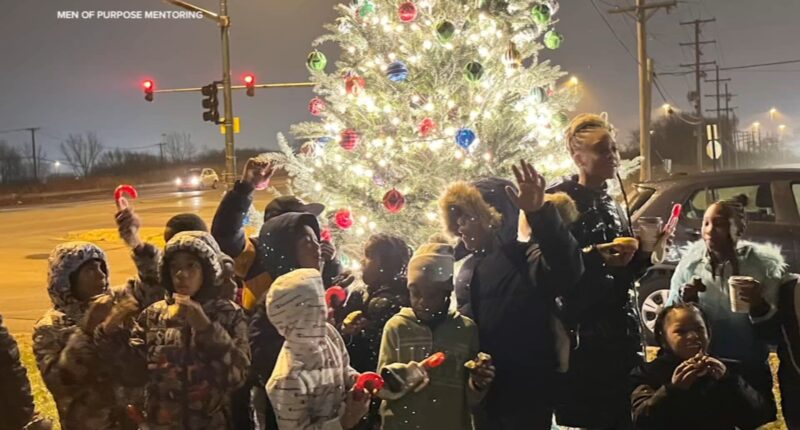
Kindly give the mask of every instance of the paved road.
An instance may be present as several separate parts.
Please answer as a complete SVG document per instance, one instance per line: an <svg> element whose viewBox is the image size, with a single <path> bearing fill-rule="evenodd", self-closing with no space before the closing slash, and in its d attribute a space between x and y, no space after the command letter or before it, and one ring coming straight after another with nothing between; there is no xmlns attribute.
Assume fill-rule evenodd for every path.
<svg viewBox="0 0 800 430"><path fill-rule="evenodd" d="M34 323L51 305L46 292L47 268L47 257L54 246L63 241L66 237L99 229L115 229L113 217L115 209L112 199L87 199L65 203L0 209L0 312L9 328L14 334L30 332ZM170 217L180 212L190 212L198 214L210 225L215 210L224 191L216 190L178 193L168 187L150 190L133 203L142 218L144 227L162 228ZM97 242L108 254L112 285L122 284L135 270L126 247L115 239L111 242ZM272 196L265 191L256 196L255 206L261 211ZM279 180L273 183L284 193L283 181Z"/></svg>

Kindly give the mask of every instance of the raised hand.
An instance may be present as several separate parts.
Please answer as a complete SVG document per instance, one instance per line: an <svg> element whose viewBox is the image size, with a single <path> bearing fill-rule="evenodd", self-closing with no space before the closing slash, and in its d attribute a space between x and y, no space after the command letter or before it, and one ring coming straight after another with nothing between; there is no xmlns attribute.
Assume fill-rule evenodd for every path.
<svg viewBox="0 0 800 430"><path fill-rule="evenodd" d="M512 187L506 187L506 191L513 203L518 207L525 212L535 212L542 208L544 201L546 185L546 181L544 177L540 175L532 165L521 159L519 167L512 165L512 169L515 176L519 192L515 192Z"/></svg>
<svg viewBox="0 0 800 430"><path fill-rule="evenodd" d="M141 221L139 217L131 207L123 208L115 215L115 219L120 237L129 247L134 248L140 246L143 242L140 237L139 233L141 226Z"/></svg>
<svg viewBox="0 0 800 430"><path fill-rule="evenodd" d="M261 190L266 188L275 172L275 162L260 156L249 158L245 165L241 180L244 183L251 185L254 189Z"/></svg>

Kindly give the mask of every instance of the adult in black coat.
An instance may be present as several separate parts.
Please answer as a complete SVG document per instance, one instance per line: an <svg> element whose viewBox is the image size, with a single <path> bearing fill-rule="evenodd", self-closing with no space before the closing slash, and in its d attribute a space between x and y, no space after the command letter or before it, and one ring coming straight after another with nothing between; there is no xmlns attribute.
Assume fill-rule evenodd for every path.
<svg viewBox="0 0 800 430"><path fill-rule="evenodd" d="M552 322L555 297L576 282L583 272L580 248L565 227L555 206L545 200L545 180L528 164L523 162L520 168L514 168L519 190L511 182L497 178L483 179L470 184L462 182L451 185L440 200L440 208L449 232L460 239L460 257L467 257L456 279L457 310L473 319L479 327L480 349L491 355L498 373L484 402L476 413L478 428L495 430L518 429L549 429L553 410L552 389L557 363ZM522 242L516 240L520 209L524 212L533 233L532 241Z"/></svg>
<svg viewBox="0 0 800 430"><path fill-rule="evenodd" d="M634 236L626 213L608 192L606 182L615 177L620 159L610 126L603 117L595 115L580 115L571 122L567 136L567 146L580 173L551 187L547 192L568 194L574 201L580 214L578 220L570 225L570 232L584 250L585 271L577 286L560 297L560 317L570 335L571 343L568 370L559 379L556 413L558 424L568 427L630 429L630 387L627 383L627 378L633 368L642 361L639 324L639 320L630 299L636 279L643 274L649 261L649 254L638 252L636 246L621 246L611 249L596 246L613 242L616 238Z"/></svg>
<svg viewBox="0 0 800 430"><path fill-rule="evenodd" d="M20 430L33 421L35 414L35 407L31 389L26 370L20 360L20 355L17 343L3 324L2 316L0 314L0 398L4 399L0 403L0 430Z"/></svg>

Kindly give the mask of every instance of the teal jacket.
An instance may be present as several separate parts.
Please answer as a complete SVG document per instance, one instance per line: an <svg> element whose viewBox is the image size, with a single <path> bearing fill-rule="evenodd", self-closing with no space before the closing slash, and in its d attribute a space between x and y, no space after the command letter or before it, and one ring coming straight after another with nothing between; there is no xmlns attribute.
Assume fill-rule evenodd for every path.
<svg viewBox="0 0 800 430"><path fill-rule="evenodd" d="M752 319L748 314L734 313L730 310L730 299L728 289L728 278L733 275L730 264L726 264L720 277L713 277L709 255L705 243L701 240L687 246L671 280L671 289L668 304L680 303L680 290L683 285L691 282L694 277L700 277L707 290L699 294L699 304L706 313L711 332L710 354L730 360L736 360L751 364L765 364L769 353L767 338L762 335L762 329L776 314L779 287L786 274L786 264L778 246L770 244L758 244L746 241L739 241L737 245L737 256L739 264L739 275L753 277L762 284L764 297L771 309L766 315Z"/></svg>

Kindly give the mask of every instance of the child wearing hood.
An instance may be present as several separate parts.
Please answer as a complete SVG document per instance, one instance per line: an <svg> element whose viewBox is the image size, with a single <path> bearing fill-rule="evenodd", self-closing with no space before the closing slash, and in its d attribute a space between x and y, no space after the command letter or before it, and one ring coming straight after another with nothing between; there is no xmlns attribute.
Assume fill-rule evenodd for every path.
<svg viewBox="0 0 800 430"><path fill-rule="evenodd" d="M119 398L121 386L135 383L134 374L120 363L113 360L107 360L95 344L92 334L94 327L107 316L110 303L115 300L109 287L107 257L101 249L89 242L68 242L57 246L49 256L48 291L53 307L34 325L33 348L38 368L47 387L52 394L57 406L62 429L115 429L130 428L122 402Z"/></svg>
<svg viewBox="0 0 800 430"><path fill-rule="evenodd" d="M661 348L657 358L652 362L641 365L632 372L634 390L631 396L633 419L635 428L644 430L669 429L717 429L722 430L753 429L769 421L772 413L769 403L737 373L737 364L710 355L708 350L711 334L702 311L692 303L667 306L658 316L655 327L655 337Z"/></svg>
<svg viewBox="0 0 800 430"><path fill-rule="evenodd" d="M356 426L368 409L370 397L365 390L359 393L354 387L358 373L350 366L348 354L343 340L334 327L326 322L327 314L323 282L318 270L309 268L295 270L276 279L267 294L267 310L270 320L285 339L272 375L266 385L268 395L276 414L278 429L283 430L303 430L308 429L329 430L350 429Z"/></svg>
<svg viewBox="0 0 800 430"><path fill-rule="evenodd" d="M400 312L389 320L384 329L379 362L380 373L395 375L401 383L397 388L388 383L379 394L384 400L381 406L384 430L407 429L468 430L473 428L470 408L476 406L486 393L494 377L494 369L489 360L476 359L479 353L478 330L474 322L457 311L450 311L450 298L453 291L454 251L452 246L440 242L423 245L415 252L408 265L408 287L411 299L411 307L402 308ZM420 363L428 357L442 351L446 358L441 366L428 370L428 376L421 381L413 380L411 362ZM473 359L479 365L467 367L467 363Z"/></svg>
<svg viewBox="0 0 800 430"><path fill-rule="evenodd" d="M226 283L232 282L232 261L222 253L213 238L205 232L183 232L174 236L166 245L159 270L162 285L167 292L167 299L154 303L139 315L132 333L121 330L116 321L106 321L96 329L106 348L118 348L126 367L135 371L147 370L142 381L146 384L144 412L142 419L150 429L173 429L230 428L229 394L244 382L250 365L250 354L247 337L247 325L243 311L231 300L220 297Z"/></svg>

